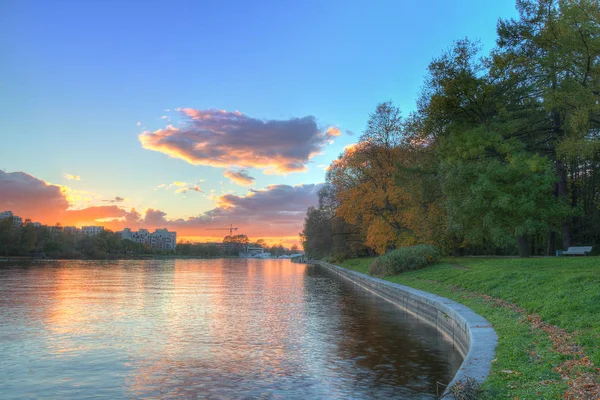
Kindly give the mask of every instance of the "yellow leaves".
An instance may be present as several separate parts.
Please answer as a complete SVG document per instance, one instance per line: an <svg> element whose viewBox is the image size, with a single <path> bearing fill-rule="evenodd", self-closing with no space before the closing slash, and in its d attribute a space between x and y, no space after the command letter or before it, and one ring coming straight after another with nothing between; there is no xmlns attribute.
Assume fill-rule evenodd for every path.
<svg viewBox="0 0 600 400"><path fill-rule="evenodd" d="M327 177L328 181L334 188L339 205L335 215L351 225L359 226L365 237L365 245L372 248L379 254L384 254L387 249L413 245L422 242L431 242L432 236L440 235L440 231L445 231L445 213L441 207L424 207L425 183L415 175L411 168L414 164L414 155L409 149L400 147L388 149L367 144L359 143L341 156L332 164ZM432 216L427 215L431 208ZM398 168L398 162L404 167Z"/></svg>
<svg viewBox="0 0 600 400"><path fill-rule="evenodd" d="M379 254L384 254L386 250L390 245L394 244L396 236L389 224L385 223L381 218L377 218L372 221L368 228L367 233L366 245L374 249Z"/></svg>

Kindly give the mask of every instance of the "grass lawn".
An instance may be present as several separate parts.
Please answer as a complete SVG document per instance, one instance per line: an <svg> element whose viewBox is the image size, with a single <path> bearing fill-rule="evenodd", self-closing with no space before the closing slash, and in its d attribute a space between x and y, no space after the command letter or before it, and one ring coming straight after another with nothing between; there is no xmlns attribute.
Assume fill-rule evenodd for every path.
<svg viewBox="0 0 600 400"><path fill-rule="evenodd" d="M391 281L448 297L470 307L492 323L499 337L496 360L485 386L486 397L517 399L554 399L558 398L589 399L600 398L600 352L600 257L563 257L522 259L500 258L474 258L448 258L434 266L385 278ZM372 258L346 260L340 265L366 274Z"/></svg>

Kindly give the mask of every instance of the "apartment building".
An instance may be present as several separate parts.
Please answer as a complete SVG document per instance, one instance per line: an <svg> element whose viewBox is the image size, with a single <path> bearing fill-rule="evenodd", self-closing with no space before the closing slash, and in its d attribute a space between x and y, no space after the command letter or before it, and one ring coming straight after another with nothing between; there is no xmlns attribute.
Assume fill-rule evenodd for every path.
<svg viewBox="0 0 600 400"><path fill-rule="evenodd" d="M23 223L22 218L17 216L12 213L13 212L8 210L6 211L0 212L0 220L8 219L12 220L12 228L14 229L18 229L22 227Z"/></svg>
<svg viewBox="0 0 600 400"><path fill-rule="evenodd" d="M156 229L151 235L151 246L153 249L166 250L175 250L176 246L176 232L170 232L165 228L161 229Z"/></svg>
<svg viewBox="0 0 600 400"><path fill-rule="evenodd" d="M80 232L81 230L81 235L86 236L93 236L98 234L104 231L104 227L102 226L82 226Z"/></svg>
<svg viewBox="0 0 600 400"><path fill-rule="evenodd" d="M133 231L129 228L125 228L122 232L117 232L121 235L121 239L128 239L134 242L141 243L153 249L162 250L175 250L176 246L176 232L169 232L166 228L160 229L156 229L155 232L150 233L147 229L139 229L139 231Z"/></svg>
<svg viewBox="0 0 600 400"><path fill-rule="evenodd" d="M80 233L80 229L74 226L65 226L63 229L65 233L72 235L76 235Z"/></svg>

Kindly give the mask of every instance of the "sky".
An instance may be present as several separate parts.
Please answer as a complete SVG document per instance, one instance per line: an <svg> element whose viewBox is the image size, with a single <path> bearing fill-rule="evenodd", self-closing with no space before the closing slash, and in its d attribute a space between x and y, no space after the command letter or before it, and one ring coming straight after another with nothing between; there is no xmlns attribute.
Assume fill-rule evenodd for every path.
<svg viewBox="0 0 600 400"><path fill-rule="evenodd" d="M178 239L221 241L230 223L249 238L287 245L297 243L307 207L317 203L317 191L325 179L325 169L346 147L357 141L377 103L391 99L407 115L414 109L429 63L456 40L466 37L480 40L485 53L495 46L497 19L516 17L514 0L326 1L286 1L86 0L5 0L0 3L0 181L0 211L11 210L22 217L54 225L103 225L113 230L166 227L178 231Z"/></svg>

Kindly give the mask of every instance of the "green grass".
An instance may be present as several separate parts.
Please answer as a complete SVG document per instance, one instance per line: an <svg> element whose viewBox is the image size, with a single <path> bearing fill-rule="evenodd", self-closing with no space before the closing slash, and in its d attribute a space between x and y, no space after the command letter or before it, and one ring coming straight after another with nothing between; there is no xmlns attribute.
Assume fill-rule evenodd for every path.
<svg viewBox="0 0 600 400"><path fill-rule="evenodd" d="M540 329L534 329L521 314L494 306L479 295L484 294L505 300L524 309L530 314L538 314L544 322L560 327L572 334L572 340L582 346L596 366L600 366L600 257L508 259L474 258L447 258L437 265L387 278L388 280L451 298L470 307L491 322L499 337L496 360L485 387L490 398L517 398L521 399L538 398L560 398L568 388L568 383L553 369L566 360L574 357L557 352L545 332ZM342 266L365 273L372 259L345 260Z"/></svg>
<svg viewBox="0 0 600 400"><path fill-rule="evenodd" d="M363 258L347 259L342 263L337 265L339 265L349 269L366 274L368 274L368 270L369 266L376 257L365 257Z"/></svg>

